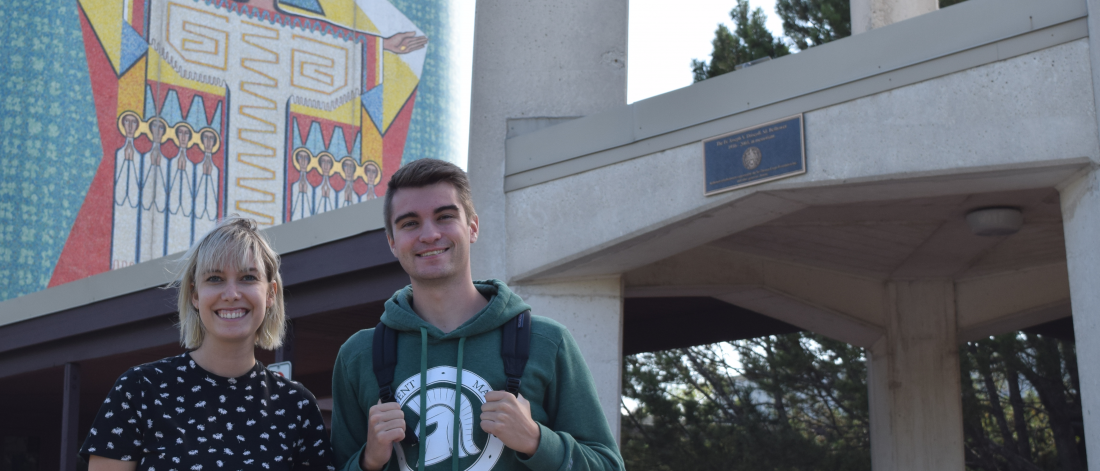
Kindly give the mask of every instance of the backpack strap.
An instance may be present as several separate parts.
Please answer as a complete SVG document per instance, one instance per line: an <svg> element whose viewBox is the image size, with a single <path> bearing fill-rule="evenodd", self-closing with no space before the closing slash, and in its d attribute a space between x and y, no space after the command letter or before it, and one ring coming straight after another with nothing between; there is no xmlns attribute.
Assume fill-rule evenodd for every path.
<svg viewBox="0 0 1100 471"><path fill-rule="evenodd" d="M380 321L374 331L372 350L373 371L379 387L379 397L383 403L396 402L392 389L397 361L397 332Z"/></svg>
<svg viewBox="0 0 1100 471"><path fill-rule="evenodd" d="M501 353L507 378L506 390L516 396L518 396L521 384L521 379L529 357L531 332L531 312L528 310L521 313L505 324L503 328Z"/></svg>
<svg viewBox="0 0 1100 471"><path fill-rule="evenodd" d="M383 403L396 402L392 389L397 361L397 331L380 322L375 328L372 347L372 355L373 369L376 380L379 385L379 397ZM402 443L410 446L418 444L418 437L412 433L407 433Z"/></svg>
<svg viewBox="0 0 1100 471"><path fill-rule="evenodd" d="M521 313L505 324L503 329L501 354L507 379L506 390L514 395L518 395L520 389L522 376L529 358L531 331L531 312L528 310ZM379 386L379 397L384 402L396 402L392 388L397 360L397 332L380 321L374 332L372 351L373 370Z"/></svg>

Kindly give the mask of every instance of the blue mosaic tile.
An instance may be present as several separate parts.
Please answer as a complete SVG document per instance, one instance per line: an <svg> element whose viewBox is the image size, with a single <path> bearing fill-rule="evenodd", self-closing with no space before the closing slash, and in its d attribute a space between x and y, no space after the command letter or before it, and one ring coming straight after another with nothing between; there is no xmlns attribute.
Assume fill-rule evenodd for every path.
<svg viewBox="0 0 1100 471"><path fill-rule="evenodd" d="M93 99L76 2L72 0L55 1L9 0L0 3L0 18L7 18L0 32L0 90L0 187L0 301L41 290L47 286L64 244L102 157Z"/></svg>
<svg viewBox="0 0 1100 471"><path fill-rule="evenodd" d="M455 162L457 157L451 151L457 132L466 133L469 129L457 129L447 106L456 91L448 78L453 73L449 69L449 59L455 46L450 43L452 22L450 0L391 0L392 4L421 29L429 39L425 61L402 160L403 163L421 158L431 158Z"/></svg>

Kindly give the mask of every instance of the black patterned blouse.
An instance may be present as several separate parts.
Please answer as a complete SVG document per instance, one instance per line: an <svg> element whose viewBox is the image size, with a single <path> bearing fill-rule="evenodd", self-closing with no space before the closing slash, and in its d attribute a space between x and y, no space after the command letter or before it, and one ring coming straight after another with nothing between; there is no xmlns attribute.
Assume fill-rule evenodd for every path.
<svg viewBox="0 0 1100 471"><path fill-rule="evenodd" d="M101 408L80 453L85 460L92 455L139 463L138 469L152 471L285 470L303 467L332 470L329 438L314 396L301 384L287 380L267 370L258 362L248 373L236 378L225 378L202 370L187 353L131 368L118 379Z"/></svg>

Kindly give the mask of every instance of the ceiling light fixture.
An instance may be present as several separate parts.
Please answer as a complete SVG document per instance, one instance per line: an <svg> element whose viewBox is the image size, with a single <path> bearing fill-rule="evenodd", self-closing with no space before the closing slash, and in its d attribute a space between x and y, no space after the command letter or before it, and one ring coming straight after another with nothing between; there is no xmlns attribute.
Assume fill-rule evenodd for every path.
<svg viewBox="0 0 1100 471"><path fill-rule="evenodd" d="M975 235L984 236L1004 236L1014 234L1018 232L1023 222L1023 217L1020 209L1015 207L989 207L973 210L966 215L966 221Z"/></svg>

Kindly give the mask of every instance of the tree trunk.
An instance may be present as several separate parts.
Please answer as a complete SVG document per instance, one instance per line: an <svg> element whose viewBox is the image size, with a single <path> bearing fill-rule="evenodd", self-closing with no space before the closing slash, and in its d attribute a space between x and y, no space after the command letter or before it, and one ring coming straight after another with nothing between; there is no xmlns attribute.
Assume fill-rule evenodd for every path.
<svg viewBox="0 0 1100 471"><path fill-rule="evenodd" d="M1019 382L1019 372L1010 361L1005 363L1006 373L1006 379L1008 383L1009 393L1009 401L1013 411L1015 431L1017 442L1017 451L1020 456L1028 461L1032 461L1029 431L1027 427L1026 410L1024 402L1021 394Z"/></svg>
<svg viewBox="0 0 1100 471"><path fill-rule="evenodd" d="M1000 400L1000 396L992 372L992 363L993 361L989 346L978 349L979 352L976 359L976 365L983 378L985 387L989 402L989 407L990 411L997 423L1002 439L1005 448L1012 450L1018 449L1009 429L1005 413Z"/></svg>
<svg viewBox="0 0 1100 471"><path fill-rule="evenodd" d="M1074 430L1074 422L1083 420L1074 412L1076 405L1071 406L1066 395L1066 386L1063 380L1062 358L1055 340L1027 334L1028 343L1035 356L1034 363L1035 371L1021 370L1036 390L1043 405L1049 413L1051 429L1062 470L1067 471L1085 471L1084 457L1078 450L1076 434Z"/></svg>

